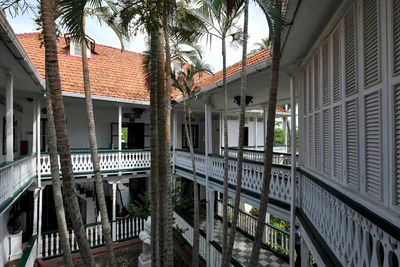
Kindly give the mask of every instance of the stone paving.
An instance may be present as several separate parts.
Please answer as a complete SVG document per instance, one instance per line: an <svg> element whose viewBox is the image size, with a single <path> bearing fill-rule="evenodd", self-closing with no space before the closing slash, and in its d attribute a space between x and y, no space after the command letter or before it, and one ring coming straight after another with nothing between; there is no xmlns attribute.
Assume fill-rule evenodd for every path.
<svg viewBox="0 0 400 267"><path fill-rule="evenodd" d="M245 236L239 232L237 232L236 235L233 252L233 257L238 261L244 266L247 266L251 254L253 241ZM283 266L290 266L287 262L279 257L274 253L264 249L261 249L259 261L259 266L270 266L274 267ZM214 232L215 240L218 244L222 245L222 239L223 225L220 220L215 220ZM206 231L206 222L203 222L200 226L202 230Z"/></svg>

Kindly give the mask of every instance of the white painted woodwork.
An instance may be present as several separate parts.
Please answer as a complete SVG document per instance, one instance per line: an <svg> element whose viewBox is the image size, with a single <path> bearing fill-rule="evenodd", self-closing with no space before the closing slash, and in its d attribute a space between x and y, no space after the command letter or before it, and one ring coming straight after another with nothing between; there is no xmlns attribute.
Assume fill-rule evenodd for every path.
<svg viewBox="0 0 400 267"><path fill-rule="evenodd" d="M13 87L14 81L14 77L12 73L8 72L5 73L6 81L6 132L5 130L6 136L6 161L11 163L14 159L14 85Z"/></svg>

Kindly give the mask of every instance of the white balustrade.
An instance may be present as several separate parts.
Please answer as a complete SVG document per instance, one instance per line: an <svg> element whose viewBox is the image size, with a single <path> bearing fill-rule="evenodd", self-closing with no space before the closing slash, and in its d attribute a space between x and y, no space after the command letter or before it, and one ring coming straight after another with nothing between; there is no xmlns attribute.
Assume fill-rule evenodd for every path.
<svg viewBox="0 0 400 267"><path fill-rule="evenodd" d="M286 153L286 149L285 151L276 151L274 146L273 160L272 158L273 165L274 164L287 165L291 165L291 154ZM260 162L264 162L264 151L258 150L256 150L244 149L243 154L243 158L247 160L250 160ZM238 153L238 149L234 148L230 148L228 152L229 157L236 158L237 158ZM223 152L224 150L222 147L222 151L221 155L223 156Z"/></svg>
<svg viewBox="0 0 400 267"><path fill-rule="evenodd" d="M394 266L400 262L400 243L398 238L386 232L378 226L360 214L341 200L314 182L306 176L302 174L301 179L301 206L304 213L332 251L343 266L364 266L368 267L379 266Z"/></svg>
<svg viewBox="0 0 400 267"><path fill-rule="evenodd" d="M100 167L102 171L113 172L126 171L138 169L150 168L150 161L151 157L150 155L150 151L132 151L126 150L128 151L117 152L119 151L103 151L99 152ZM71 156L73 171L76 174L93 172L92 160L90 152L79 152L75 153L72 153ZM50 157L47 153L41 156L41 174L47 176L51 175L50 162ZM121 162L119 162L119 153L121 156Z"/></svg>
<svg viewBox="0 0 400 267"><path fill-rule="evenodd" d="M190 152L175 150L176 156L177 166L182 167L188 170L192 170L192 158ZM205 175L206 173L206 159L205 155L197 154L195 154L195 166L196 172Z"/></svg>
<svg viewBox="0 0 400 267"><path fill-rule="evenodd" d="M128 218L116 220L110 223L115 224L116 234L116 239L112 242L127 240L138 236L139 232L144 229L144 219L140 218L132 218ZM59 242L60 242L59 235L60 234L56 231L42 233L43 258L45 259L56 256L60 256L62 253ZM92 224L86 225L86 233L89 243L92 248L99 246L104 245L104 239L103 234L102 227L101 223ZM74 231L75 230L69 229L68 232L70 240L71 251L74 252L79 249L77 241Z"/></svg>
<svg viewBox="0 0 400 267"><path fill-rule="evenodd" d="M4 203L8 199L12 198L16 192L17 192L23 187L27 185L36 175L36 156L29 156L6 164L6 165L0 168L0 204Z"/></svg>
<svg viewBox="0 0 400 267"><path fill-rule="evenodd" d="M265 225L264 235L262 239L265 244L273 250L285 256L289 256L289 233L272 225L266 223ZM246 233L253 237L255 236L257 223L257 218L253 216L242 211L239 212L237 227ZM222 218L223 216L223 204L221 201L217 201L217 215ZM228 205L228 214L233 215L233 207L230 205ZM231 216L229 216L228 220L231 221Z"/></svg>
<svg viewBox="0 0 400 267"><path fill-rule="evenodd" d="M21 258L18 263L18 266L32 267L36 266L37 254L37 247L38 243L37 242L37 236L35 235L31 237L31 238L27 244L25 250L24 248L23 254Z"/></svg>

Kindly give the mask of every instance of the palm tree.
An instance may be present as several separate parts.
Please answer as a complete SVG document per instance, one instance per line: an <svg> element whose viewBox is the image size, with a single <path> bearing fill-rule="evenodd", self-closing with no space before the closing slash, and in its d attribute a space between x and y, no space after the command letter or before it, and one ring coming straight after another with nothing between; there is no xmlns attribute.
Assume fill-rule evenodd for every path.
<svg viewBox="0 0 400 267"><path fill-rule="evenodd" d="M192 65L190 65L188 69L172 75L173 79L173 86L178 89L182 93L185 118L185 131L187 139L187 142L191 156L192 166L193 183L194 191L193 189L194 207L193 234L192 262L192 266L199 266L199 242L200 234L199 230L200 226L199 215L199 203L198 186L196 172L195 157L193 143L193 136L191 122L191 100L194 95L199 89L195 83L195 79L198 74L205 72L211 73L210 67L198 61L197 61Z"/></svg>
<svg viewBox="0 0 400 267"><path fill-rule="evenodd" d="M72 259L70 246L69 237L65 215L64 205L61 187L60 173L58 161L57 148L56 132L54 124L54 120L51 101L49 94L47 92L46 97L47 110L48 124L47 132L48 131L47 139L50 158L51 173L52 181L52 188L55 206L56 215L59 234L60 240L60 246L63 253L64 265L68 267L74 266Z"/></svg>
<svg viewBox="0 0 400 267"><path fill-rule="evenodd" d="M57 41L55 19L55 4L53 0L41 0L41 17L43 25L44 42L46 61L47 79L51 100L54 117L54 122L56 130L57 143L61 166L61 171L63 179L64 194L69 216L70 216L75 234L78 242L80 252L84 262L85 266L95 266L94 256L91 253L90 248L79 207L76 190L74 177L72 169L71 156L69 145L69 140L65 120L65 115L63 103L57 52Z"/></svg>
<svg viewBox="0 0 400 267"><path fill-rule="evenodd" d="M209 42L211 43L213 37L221 40L222 50L223 79L224 101L223 123L224 131L224 169L223 208L223 230L222 243L223 255L225 255L227 251L226 249L228 244L228 218L227 214L228 206L228 166L229 162L228 145L228 91L226 79L227 78L226 61L226 38L231 36L233 42L240 40L241 33L239 28L235 26L236 23L241 14L242 9L240 1L225 1L197 0L197 4L201 6L196 11L197 15L204 23ZM229 7L226 3L230 3Z"/></svg>
<svg viewBox="0 0 400 267"><path fill-rule="evenodd" d="M258 216L255 237L253 243L253 247L250 260L250 266L257 266L265 224L265 219L267 210L269 190L271 177L273 149L274 135L275 119L277 100L277 94L279 79L279 75L281 39L284 23L284 17L282 9L282 0L275 0L271 1L267 0L258 0L257 2L263 10L267 18L270 31L270 39L272 43L272 59L269 101L267 123L267 134L265 142L264 167L263 171L264 175L261 194L259 214Z"/></svg>
<svg viewBox="0 0 400 267"><path fill-rule="evenodd" d="M85 30L85 16L90 15L98 18L99 22L104 21L114 31L121 41L121 45L123 45L121 31L113 22L110 10L105 6L101 6L101 1L91 1L91 8L85 9L88 0L73 0L71 1L62 1L60 7L62 20L64 24L69 31L74 40L81 43L83 76L85 96L86 110L88 122L89 139L92 163L95 177L96 192L101 216L101 220L104 238L107 251L107 258L109 266L116 266L115 256L112 245L112 238L104 191L103 180L101 174L100 163L97 143L95 123L91 90L90 77L87 53L87 49L91 47L87 40ZM112 4L110 1L105 1L108 3Z"/></svg>
<svg viewBox="0 0 400 267"><path fill-rule="evenodd" d="M260 42L257 42L253 44L257 47L257 50L261 50L269 47L270 46L270 42L269 38L262 38Z"/></svg>
<svg viewBox="0 0 400 267"><path fill-rule="evenodd" d="M234 210L231 225L228 241L228 246L222 260L222 266L227 266L229 263L231 258L235 239L236 231L236 227L239 214L239 210L242 182L243 159L244 137L245 113L245 93L247 90L247 50L248 28L248 18L249 0L245 0L244 5L244 16L243 39L242 61L241 78L241 87L240 104L239 127L238 153L237 168L237 182L236 186L235 199Z"/></svg>

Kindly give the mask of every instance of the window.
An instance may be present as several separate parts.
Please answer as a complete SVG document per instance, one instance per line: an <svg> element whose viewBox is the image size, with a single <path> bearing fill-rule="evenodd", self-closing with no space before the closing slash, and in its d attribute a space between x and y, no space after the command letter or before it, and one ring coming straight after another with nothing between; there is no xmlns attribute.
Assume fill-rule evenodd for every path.
<svg viewBox="0 0 400 267"><path fill-rule="evenodd" d="M75 41L71 40L70 45L70 55L73 56L77 56L81 57L82 55L82 48L81 44ZM87 51L87 57L90 58L91 56L91 50L88 46ZM90 47L91 44L91 43L92 42L88 41Z"/></svg>
<svg viewBox="0 0 400 267"><path fill-rule="evenodd" d="M47 152L48 149L47 144L47 119L43 119L42 117L41 122L41 128L40 132L41 138L40 143L41 141L41 152Z"/></svg>
<svg viewBox="0 0 400 267"><path fill-rule="evenodd" d="M192 137L193 147L194 149L198 148L198 129L199 129L198 125L191 125ZM189 148L187 140L187 137L185 128L185 124L182 124L182 148Z"/></svg>
<svg viewBox="0 0 400 267"><path fill-rule="evenodd" d="M244 127L244 146L248 146L249 144L249 127Z"/></svg>

